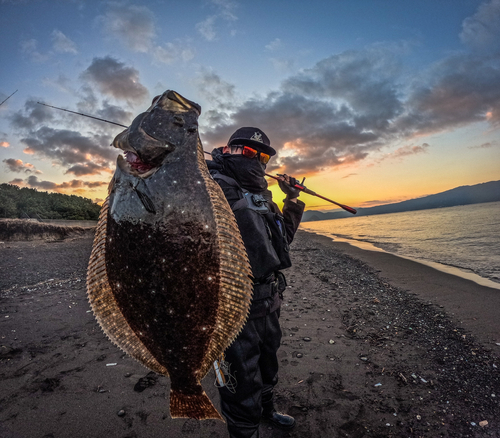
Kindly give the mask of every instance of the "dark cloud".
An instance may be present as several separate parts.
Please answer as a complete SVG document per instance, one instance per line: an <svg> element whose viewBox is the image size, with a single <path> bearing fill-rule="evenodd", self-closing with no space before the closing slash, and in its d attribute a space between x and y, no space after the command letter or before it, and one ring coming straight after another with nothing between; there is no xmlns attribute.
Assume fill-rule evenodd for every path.
<svg viewBox="0 0 500 438"><path fill-rule="evenodd" d="M39 124L44 124L53 120L54 119L53 110L45 106L39 104L34 100L30 99L25 102L24 109L10 116L11 125L18 130L31 129Z"/></svg>
<svg viewBox="0 0 500 438"><path fill-rule="evenodd" d="M23 179L20 178L16 178L10 181L9 180L9 184L20 186L20 187L24 187L25 183Z"/></svg>
<svg viewBox="0 0 500 438"><path fill-rule="evenodd" d="M41 181L35 176L29 176L26 181L26 185L30 187L39 189L59 192L60 191L75 191L75 189L89 188L90 189L106 186L109 182L95 181L91 181L73 180L61 183L60 184L49 181Z"/></svg>
<svg viewBox="0 0 500 438"><path fill-rule="evenodd" d="M202 140L208 149L225 144L232 133L241 126L257 126L267 133L274 148L279 152L278 157L270 162L269 171L281 165L289 173L310 173L363 160L372 153L387 150L385 157L402 158L425 152L428 144L412 145L415 137L454 129L480 121L486 121L495 127L500 125L500 55L463 53L453 54L428 69L417 72L408 86L407 72L402 71L400 59L405 53L406 47L385 47L380 45L360 51L350 51L330 57L286 80L278 91L221 109L213 109L202 115ZM217 90L217 76L204 75L208 91ZM392 152L389 147L396 141L411 144Z"/></svg>
<svg viewBox="0 0 500 438"><path fill-rule="evenodd" d="M106 101L102 103L102 108L97 111L97 117L117 123L120 123L124 125L129 126L134 117L133 113L125 110L121 107L110 104Z"/></svg>
<svg viewBox="0 0 500 438"><path fill-rule="evenodd" d="M384 131L388 126L390 121L403 112L403 105L397 83L397 79L400 72L400 64L393 48L387 48L380 46L361 51L348 51L328 58L317 63L312 69L308 69L284 82L283 89L290 93L308 96L315 99L328 100L339 102L346 106L349 112L343 117L349 117L352 124L365 130Z"/></svg>
<svg viewBox="0 0 500 438"><path fill-rule="evenodd" d="M111 104L106 100L100 103L96 96L91 92L85 92L82 96L82 100L77 104L78 112L80 112L103 120L98 120L91 118L86 118L80 117L79 120L89 125L93 131L97 129L108 132L114 136L121 129L113 124L119 124L125 126L129 126L135 115L131 112L126 110L122 107Z"/></svg>
<svg viewBox="0 0 500 438"><path fill-rule="evenodd" d="M73 174L77 176L92 175L111 172L110 168L119 151L110 146L115 135L120 131L119 127L89 118L83 117L36 104L35 100L27 100L24 109L11 116L11 124L13 128L19 131L20 140L25 146L24 153L50 159L54 165L61 166L66 173ZM100 107L97 98L93 103L99 108L92 115L118 123L128 124L132 118L131 113L104 100ZM11 171L41 173L29 164L25 164L20 160L11 159L5 162ZM60 129L55 125L71 125L74 129Z"/></svg>
<svg viewBox="0 0 500 438"><path fill-rule="evenodd" d="M113 171L109 167L91 162L87 163L79 164L71 166L65 173L66 174L72 173L76 176L93 175L100 174L103 172L107 173L111 173Z"/></svg>
<svg viewBox="0 0 500 438"><path fill-rule="evenodd" d="M282 153L275 164L284 165L289 172L308 172L337 166L343 163L353 162L366 157L366 147L377 140L377 135L372 132L360 130L351 122L352 118L351 112L344 106L339 106L335 103L306 98L301 94L279 93L269 95L267 100L255 100L247 102L231 117L232 122L230 126L220 126L202 136L203 140L207 139L211 147L225 144L232 133L240 126L257 126L270 136L273 147ZM292 156L287 156L287 151L293 151ZM273 168L272 161L269 169Z"/></svg>
<svg viewBox="0 0 500 438"><path fill-rule="evenodd" d="M11 158L7 159L4 159L3 161L8 169L12 172L20 173L21 172L29 173L36 172L35 166L29 163L24 163L22 160L18 159Z"/></svg>
<svg viewBox="0 0 500 438"><path fill-rule="evenodd" d="M95 134L89 137L83 136L80 132L76 131L61 129L56 129L49 127L43 127L30 132L30 136L23 137L21 140L26 146L25 153L32 154L39 154L53 160L57 163L63 166L68 166L85 163L92 161L108 162L116 157L116 150L108 145L112 142L112 137Z"/></svg>
<svg viewBox="0 0 500 438"><path fill-rule="evenodd" d="M114 58L109 56L102 58L94 58L90 66L82 73L82 77L97 87L102 94L115 98L119 100L123 100L131 104L139 104L148 99L149 94L147 90L139 81L139 73L135 68L126 66L124 63L120 62Z"/></svg>
<svg viewBox="0 0 500 438"><path fill-rule="evenodd" d="M407 113L394 122L394 129L403 134L409 134L413 133L426 134L455 128L480 121L488 121L497 126L500 122L500 56L483 56L472 54L462 54L452 56L442 61L433 67L428 74L428 81L413 88L406 102Z"/></svg>
<svg viewBox="0 0 500 438"><path fill-rule="evenodd" d="M93 112L97 110L99 106L99 100L96 93L92 87L89 83L84 83L78 91L78 95L80 100L77 104L77 108L79 112L85 113L89 113Z"/></svg>
<svg viewBox="0 0 500 438"><path fill-rule="evenodd" d="M241 126L257 126L270 136L272 144L280 153L278 159L271 162L270 170L277 166L284 166L288 172L302 173L313 172L362 160L373 150L381 147L390 135L389 129L392 121L404 112L404 105L397 84L397 79L400 72L399 62L392 49L376 47L359 52L349 51L323 60L314 66L284 81L279 91L269 93L263 98L255 98L230 111L216 113L218 124L201 137L211 146L224 145L234 130Z"/></svg>
<svg viewBox="0 0 500 438"><path fill-rule="evenodd" d="M57 184L49 181L39 181L37 177L35 176L30 176L26 181L27 186L34 188L38 188L46 190L54 190L57 188Z"/></svg>
<svg viewBox="0 0 500 438"><path fill-rule="evenodd" d="M203 112L203 124L212 127L220 125L225 125L231 123L227 113L237 109L236 87L232 84L224 80L217 74L210 70L204 69L197 74L195 82L200 95L204 97L206 101L210 102L212 109Z"/></svg>

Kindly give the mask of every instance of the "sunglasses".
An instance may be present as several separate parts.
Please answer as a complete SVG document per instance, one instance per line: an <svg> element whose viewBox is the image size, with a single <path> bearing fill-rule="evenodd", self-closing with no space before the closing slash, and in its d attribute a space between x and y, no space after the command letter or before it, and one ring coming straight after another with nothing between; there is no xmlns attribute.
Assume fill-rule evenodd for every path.
<svg viewBox="0 0 500 438"><path fill-rule="evenodd" d="M270 159L270 155L258 151L250 147L246 146L232 146L238 148L242 148L242 155L248 158L253 158L257 156L258 155L259 156L259 160L262 164L266 164L268 163Z"/></svg>

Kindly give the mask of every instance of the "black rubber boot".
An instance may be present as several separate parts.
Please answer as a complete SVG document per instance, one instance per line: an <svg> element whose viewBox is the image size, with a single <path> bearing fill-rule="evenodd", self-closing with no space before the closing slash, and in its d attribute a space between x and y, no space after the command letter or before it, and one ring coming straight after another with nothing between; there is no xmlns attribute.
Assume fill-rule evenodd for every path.
<svg viewBox="0 0 500 438"><path fill-rule="evenodd" d="M262 419L263 421L271 424L281 429L290 429L294 427L296 422L294 418L288 415L280 413L273 409L273 411L269 412L263 412Z"/></svg>
<svg viewBox="0 0 500 438"><path fill-rule="evenodd" d="M295 419L288 415L277 412L274 407L273 398L273 389L265 389L262 394L262 421L269 423L279 428L284 429L292 429L295 425Z"/></svg>

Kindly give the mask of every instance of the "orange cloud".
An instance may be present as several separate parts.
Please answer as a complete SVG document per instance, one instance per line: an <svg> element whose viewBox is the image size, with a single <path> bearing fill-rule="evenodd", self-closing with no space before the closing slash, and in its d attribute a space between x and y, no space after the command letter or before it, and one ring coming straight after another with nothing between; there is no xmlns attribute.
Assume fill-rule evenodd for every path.
<svg viewBox="0 0 500 438"><path fill-rule="evenodd" d="M10 144L6 141L1 141L0 143L0 147L4 147L5 148L10 147Z"/></svg>
<svg viewBox="0 0 500 438"><path fill-rule="evenodd" d="M36 176L33 175L27 178L26 183L29 187L36 188L41 190L52 191L60 193L64 192L79 193L87 193L95 189L108 185L108 182L98 181L84 181L75 179L70 181L66 181L61 183L56 183L49 181L43 181L39 180Z"/></svg>
<svg viewBox="0 0 500 438"><path fill-rule="evenodd" d="M19 159L10 158L8 159L4 159L3 162L11 172L23 172L23 171L28 173L35 172L35 166L30 163L23 163L23 161Z"/></svg>
<svg viewBox="0 0 500 438"><path fill-rule="evenodd" d="M26 185L23 179L17 178L10 181L9 180L9 184L16 185L20 187L25 187Z"/></svg>
<svg viewBox="0 0 500 438"><path fill-rule="evenodd" d="M83 189L77 189L72 191L73 194L77 194L83 196L87 193L87 190Z"/></svg>

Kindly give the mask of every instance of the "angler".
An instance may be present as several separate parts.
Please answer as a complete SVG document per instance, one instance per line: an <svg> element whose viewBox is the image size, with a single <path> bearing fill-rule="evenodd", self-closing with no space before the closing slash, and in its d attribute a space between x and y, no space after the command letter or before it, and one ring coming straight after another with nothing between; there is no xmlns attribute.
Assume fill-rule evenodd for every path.
<svg viewBox="0 0 500 438"><path fill-rule="evenodd" d="M266 165L276 153L265 133L258 128L244 127L237 130L230 138L226 146L216 149L212 153L213 160L207 162L211 175L220 186L235 216L249 259L254 279L253 286L254 291L249 317L240 334L225 352L225 359L237 381L235 388L224 386L220 388L222 414L226 419L231 438L258 438L260 421L264 421L284 429L291 429L295 424L295 418L278 412L274 405L274 388L278 381L278 366L277 351L281 342L281 330L279 322L280 309L286 285L285 277L281 271L291 266L289 246L300 223L305 205L298 198L300 190L290 186L288 176L279 177L279 184L286 196L282 213L272 199L265 176Z"/></svg>

